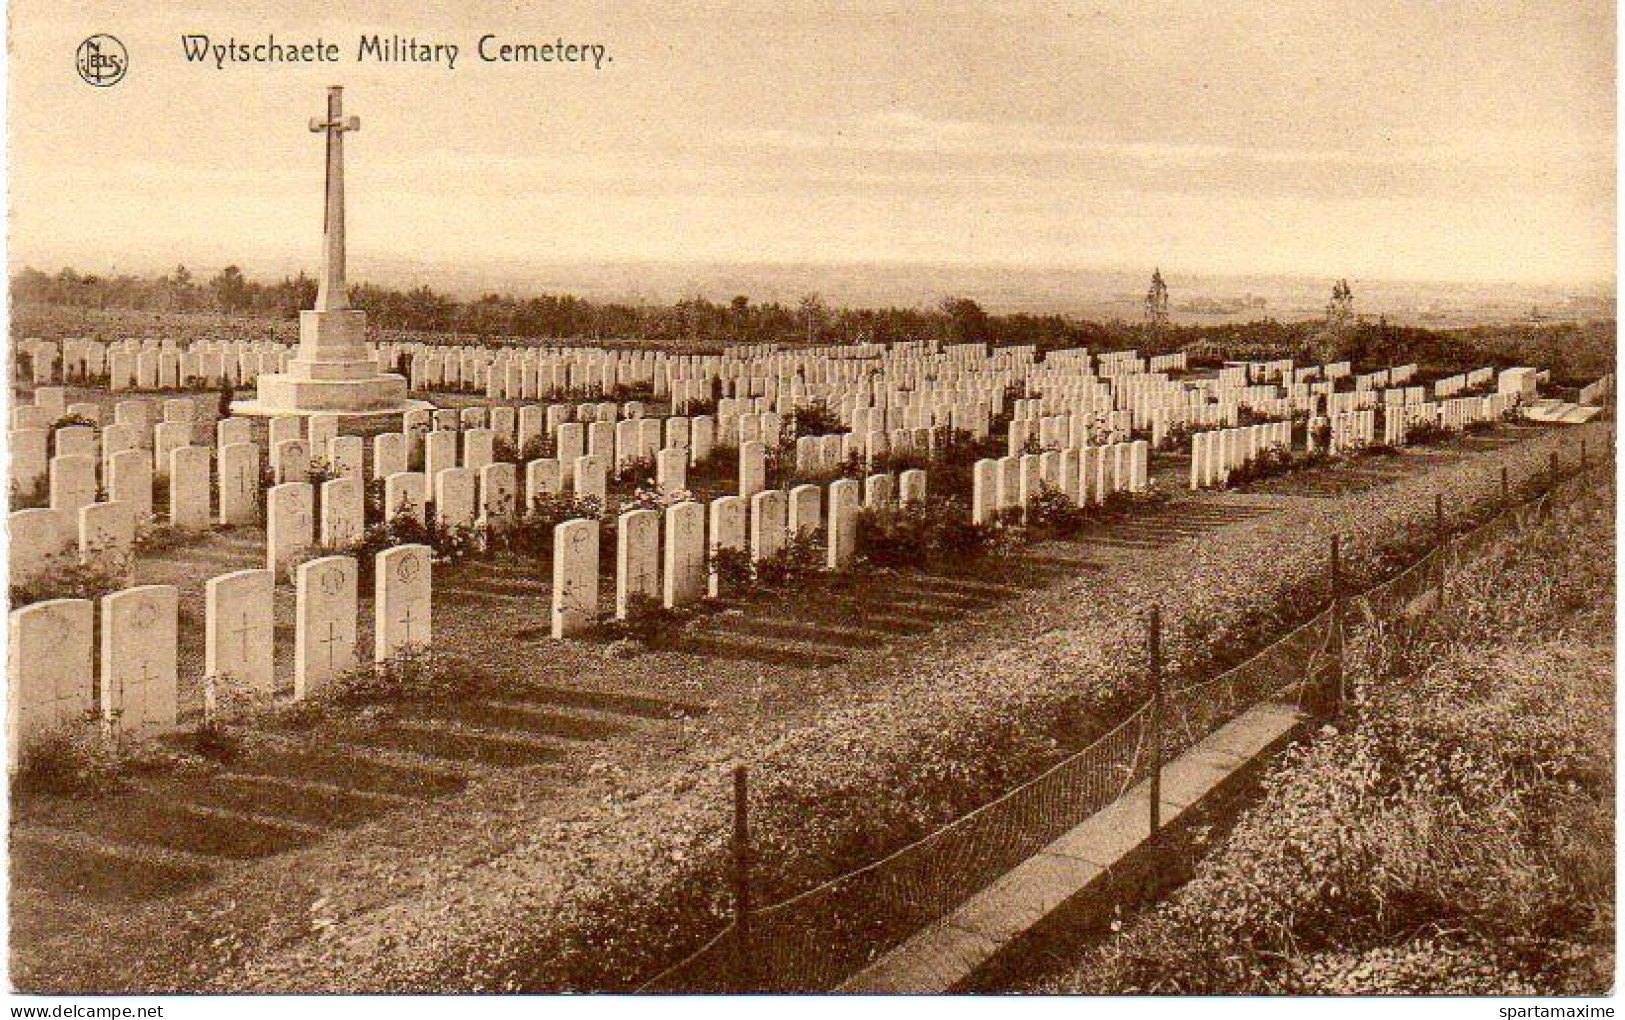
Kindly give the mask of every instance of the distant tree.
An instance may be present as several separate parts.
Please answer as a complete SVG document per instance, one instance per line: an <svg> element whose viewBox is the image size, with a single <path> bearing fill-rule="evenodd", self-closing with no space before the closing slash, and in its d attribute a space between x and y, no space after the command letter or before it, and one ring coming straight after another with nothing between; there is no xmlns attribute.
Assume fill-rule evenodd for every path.
<svg viewBox="0 0 1625 1020"><path fill-rule="evenodd" d="M1146 322L1158 330L1166 326L1169 320L1169 296L1167 287L1160 273L1160 267L1156 267L1145 299L1146 313Z"/></svg>
<svg viewBox="0 0 1625 1020"><path fill-rule="evenodd" d="M210 281L209 287L217 310L229 313L252 309L253 304L250 287L240 268L235 265L228 265Z"/></svg>
<svg viewBox="0 0 1625 1020"><path fill-rule="evenodd" d="M989 322L988 315L975 300L967 297L946 297L939 304L940 311L947 318L950 343L983 343L989 341Z"/></svg>
<svg viewBox="0 0 1625 1020"><path fill-rule="evenodd" d="M814 291L800 298L799 309L805 328L807 344L815 344L829 317L829 310L823 298Z"/></svg>
<svg viewBox="0 0 1625 1020"><path fill-rule="evenodd" d="M1331 300L1327 307L1327 322L1336 325L1343 325L1354 319L1353 303L1354 299L1353 293L1346 279L1340 279L1334 283Z"/></svg>

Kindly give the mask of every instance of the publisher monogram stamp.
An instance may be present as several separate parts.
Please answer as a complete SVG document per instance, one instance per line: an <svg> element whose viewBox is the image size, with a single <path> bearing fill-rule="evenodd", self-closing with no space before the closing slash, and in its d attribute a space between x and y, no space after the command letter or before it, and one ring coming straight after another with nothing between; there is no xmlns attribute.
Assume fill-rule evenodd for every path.
<svg viewBox="0 0 1625 1020"><path fill-rule="evenodd" d="M77 48L75 62L78 73L85 82L95 87L110 87L123 79L128 68L129 59L126 49L120 40L108 34L96 34L85 39Z"/></svg>

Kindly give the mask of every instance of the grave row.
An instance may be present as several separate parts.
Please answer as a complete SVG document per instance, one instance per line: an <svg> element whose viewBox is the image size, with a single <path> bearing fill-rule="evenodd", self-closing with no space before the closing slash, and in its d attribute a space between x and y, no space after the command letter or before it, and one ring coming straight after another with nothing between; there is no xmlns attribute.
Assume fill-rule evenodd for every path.
<svg viewBox="0 0 1625 1020"><path fill-rule="evenodd" d="M979 524L996 524L1010 511L1025 513L1031 501L1045 486L1055 489L1077 506L1101 505L1115 492L1144 492L1149 486L1149 444L1144 440L1089 447L1076 447L977 460L973 468L972 491L972 522Z"/></svg>
<svg viewBox="0 0 1625 1020"><path fill-rule="evenodd" d="M725 494L706 505L689 499L659 509L638 507L619 514L616 524L614 615L627 620L641 597L670 609L692 604L705 596L729 596L717 564L727 550L746 554L755 565L775 558L793 541L822 531L827 542L825 568L833 572L848 569L856 555L859 508L878 510L926 499L926 472L911 468L896 479L886 474L869 475L861 488L855 479L839 479L829 485L827 499L819 485L805 484L788 489L765 489L747 497ZM596 519L576 518L555 526L552 595L552 635L559 640L582 632L599 621L600 527Z"/></svg>
<svg viewBox="0 0 1625 1020"><path fill-rule="evenodd" d="M179 722L178 589L168 585L146 585L114 591L97 600L73 598L41 601L11 612L8 651L8 766L14 770L24 755L52 730L79 724L93 715L116 737L143 738L172 728ZM227 689L266 699L278 690L274 667L274 578L269 570L244 570L213 577L206 583L204 684L211 704ZM357 664L358 604L357 561L334 555L300 564L296 585L294 698L310 697ZM381 551L374 563L374 662L381 663L431 642L431 549L420 545L404 545Z"/></svg>

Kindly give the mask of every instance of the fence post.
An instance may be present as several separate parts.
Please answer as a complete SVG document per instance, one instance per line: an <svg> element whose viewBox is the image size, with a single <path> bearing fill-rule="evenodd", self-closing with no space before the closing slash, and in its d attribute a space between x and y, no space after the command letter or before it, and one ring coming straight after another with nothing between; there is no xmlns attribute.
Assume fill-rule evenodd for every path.
<svg viewBox="0 0 1625 1020"><path fill-rule="evenodd" d="M1555 450L1550 453L1550 488L1555 489L1559 480L1559 455Z"/></svg>
<svg viewBox="0 0 1625 1020"><path fill-rule="evenodd" d="M1443 497L1441 493L1435 495L1435 525L1438 566L1436 590L1437 596L1437 610L1443 612L1445 598L1445 585L1447 570L1448 546L1449 539L1446 529L1443 505Z"/></svg>
<svg viewBox="0 0 1625 1020"><path fill-rule="evenodd" d="M1340 542L1340 535L1332 535L1330 546L1330 582L1332 621L1335 645L1332 666L1330 708L1333 718L1341 716L1344 708L1344 645L1343 622L1344 610L1342 596Z"/></svg>
<svg viewBox="0 0 1625 1020"><path fill-rule="evenodd" d="M734 907L734 985L736 991L748 991L754 988L752 969L750 929L749 834L748 825L747 768L742 765L735 767L733 777L734 813L732 874Z"/></svg>
<svg viewBox="0 0 1625 1020"><path fill-rule="evenodd" d="M1501 495L1503 504L1510 504L1510 490L1508 469L1504 464L1500 470Z"/></svg>
<svg viewBox="0 0 1625 1020"><path fill-rule="evenodd" d="M1154 839L1161 826L1160 810L1163 757L1163 695L1162 686L1160 605L1154 604L1150 607L1148 626L1148 663L1152 692L1150 745L1152 754L1149 799L1150 803L1149 814L1150 834Z"/></svg>
<svg viewBox="0 0 1625 1020"><path fill-rule="evenodd" d="M1583 438L1579 444L1579 468L1582 473L1587 469L1587 457L1586 442Z"/></svg>

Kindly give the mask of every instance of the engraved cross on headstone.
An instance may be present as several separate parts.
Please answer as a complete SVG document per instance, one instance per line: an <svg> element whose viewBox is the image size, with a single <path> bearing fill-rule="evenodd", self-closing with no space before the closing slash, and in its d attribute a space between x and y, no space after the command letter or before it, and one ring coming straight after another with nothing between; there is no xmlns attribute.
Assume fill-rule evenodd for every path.
<svg viewBox="0 0 1625 1020"><path fill-rule="evenodd" d="M359 117L342 115L342 86L333 86L328 89L326 118L310 118L310 131L326 133L326 172L323 265L315 307L317 311L340 310L348 308L345 281L345 253L343 163L343 132L360 130Z"/></svg>
<svg viewBox="0 0 1625 1020"><path fill-rule="evenodd" d="M255 629L250 625L249 614L245 609L242 615L240 627L232 632L241 639L241 655L240 662L244 663L248 662L248 650L249 638Z"/></svg>
<svg viewBox="0 0 1625 1020"><path fill-rule="evenodd" d="M338 631L338 626L336 622L329 620L327 628L328 632L327 637L318 642L327 648L328 665L330 669L334 666L336 659L335 645L341 641Z"/></svg>

